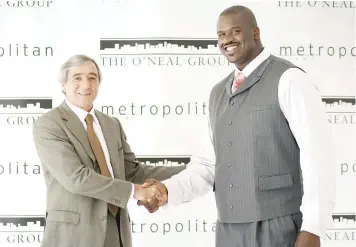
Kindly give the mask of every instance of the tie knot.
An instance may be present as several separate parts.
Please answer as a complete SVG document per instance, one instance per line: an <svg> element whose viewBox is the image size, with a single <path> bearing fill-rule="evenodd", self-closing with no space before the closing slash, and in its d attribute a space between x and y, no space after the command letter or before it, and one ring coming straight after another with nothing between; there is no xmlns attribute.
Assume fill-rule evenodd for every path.
<svg viewBox="0 0 356 247"><path fill-rule="evenodd" d="M88 125L93 125L93 116L90 114L88 114L85 119L85 121L87 124Z"/></svg>
<svg viewBox="0 0 356 247"><path fill-rule="evenodd" d="M236 76L235 81L242 82L247 78L243 75L243 73L242 72L238 72L238 74Z"/></svg>

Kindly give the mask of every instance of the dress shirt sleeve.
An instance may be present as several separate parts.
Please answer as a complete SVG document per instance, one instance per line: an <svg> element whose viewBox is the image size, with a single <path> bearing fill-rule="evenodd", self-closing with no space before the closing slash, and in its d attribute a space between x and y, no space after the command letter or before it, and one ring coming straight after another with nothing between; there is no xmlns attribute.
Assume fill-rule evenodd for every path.
<svg viewBox="0 0 356 247"><path fill-rule="evenodd" d="M280 107L288 122L291 130L295 138L300 150L300 164L302 172L302 177L303 193L301 209L303 216L303 220L301 230L323 237L326 229L332 224L332 211L334 207L335 199L335 191L336 169L334 154L332 131L330 125L327 120L325 109L322 103L321 97L316 87L311 81L309 75L298 69L293 68L288 70L281 76L278 89L278 94Z"/></svg>
<svg viewBox="0 0 356 247"><path fill-rule="evenodd" d="M187 202L204 195L212 189L214 183L215 167L215 155L212 142L211 130L209 120L205 129L204 136L201 138L201 142L198 147L199 151L191 157L191 160L188 164L186 169L166 180L162 181L168 189L168 203L164 206L166 207L178 205L182 203Z"/></svg>

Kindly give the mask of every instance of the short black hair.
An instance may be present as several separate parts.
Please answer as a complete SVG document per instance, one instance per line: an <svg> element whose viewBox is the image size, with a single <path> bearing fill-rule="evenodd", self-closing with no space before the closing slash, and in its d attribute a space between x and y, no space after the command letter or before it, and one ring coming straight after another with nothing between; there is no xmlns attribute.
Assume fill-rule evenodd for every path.
<svg viewBox="0 0 356 247"><path fill-rule="evenodd" d="M221 12L220 16L223 16L237 14L243 13L247 23L245 24L250 24L252 28L254 28L258 26L257 23L254 13L248 8L244 6L240 5L234 5L236 6L232 6L226 9L222 12Z"/></svg>

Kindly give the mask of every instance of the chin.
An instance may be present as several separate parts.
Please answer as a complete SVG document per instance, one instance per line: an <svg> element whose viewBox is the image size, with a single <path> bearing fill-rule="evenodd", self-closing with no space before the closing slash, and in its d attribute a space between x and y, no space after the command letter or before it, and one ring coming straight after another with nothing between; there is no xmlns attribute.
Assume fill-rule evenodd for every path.
<svg viewBox="0 0 356 247"><path fill-rule="evenodd" d="M235 58L227 57L228 62L234 64L238 63L239 59L234 57Z"/></svg>

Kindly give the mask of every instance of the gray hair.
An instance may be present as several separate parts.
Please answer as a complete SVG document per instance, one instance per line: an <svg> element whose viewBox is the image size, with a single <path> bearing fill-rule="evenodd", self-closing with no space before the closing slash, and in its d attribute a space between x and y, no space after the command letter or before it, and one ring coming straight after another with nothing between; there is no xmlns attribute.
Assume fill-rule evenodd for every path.
<svg viewBox="0 0 356 247"><path fill-rule="evenodd" d="M60 69L59 78L61 85L63 85L67 82L68 78L69 70L73 67L79 66L84 64L88 62L92 62L96 67L98 72L98 77L99 83L100 83L102 79L102 75L99 67L95 60L85 55L75 55L71 57L70 57L65 63L61 65Z"/></svg>

